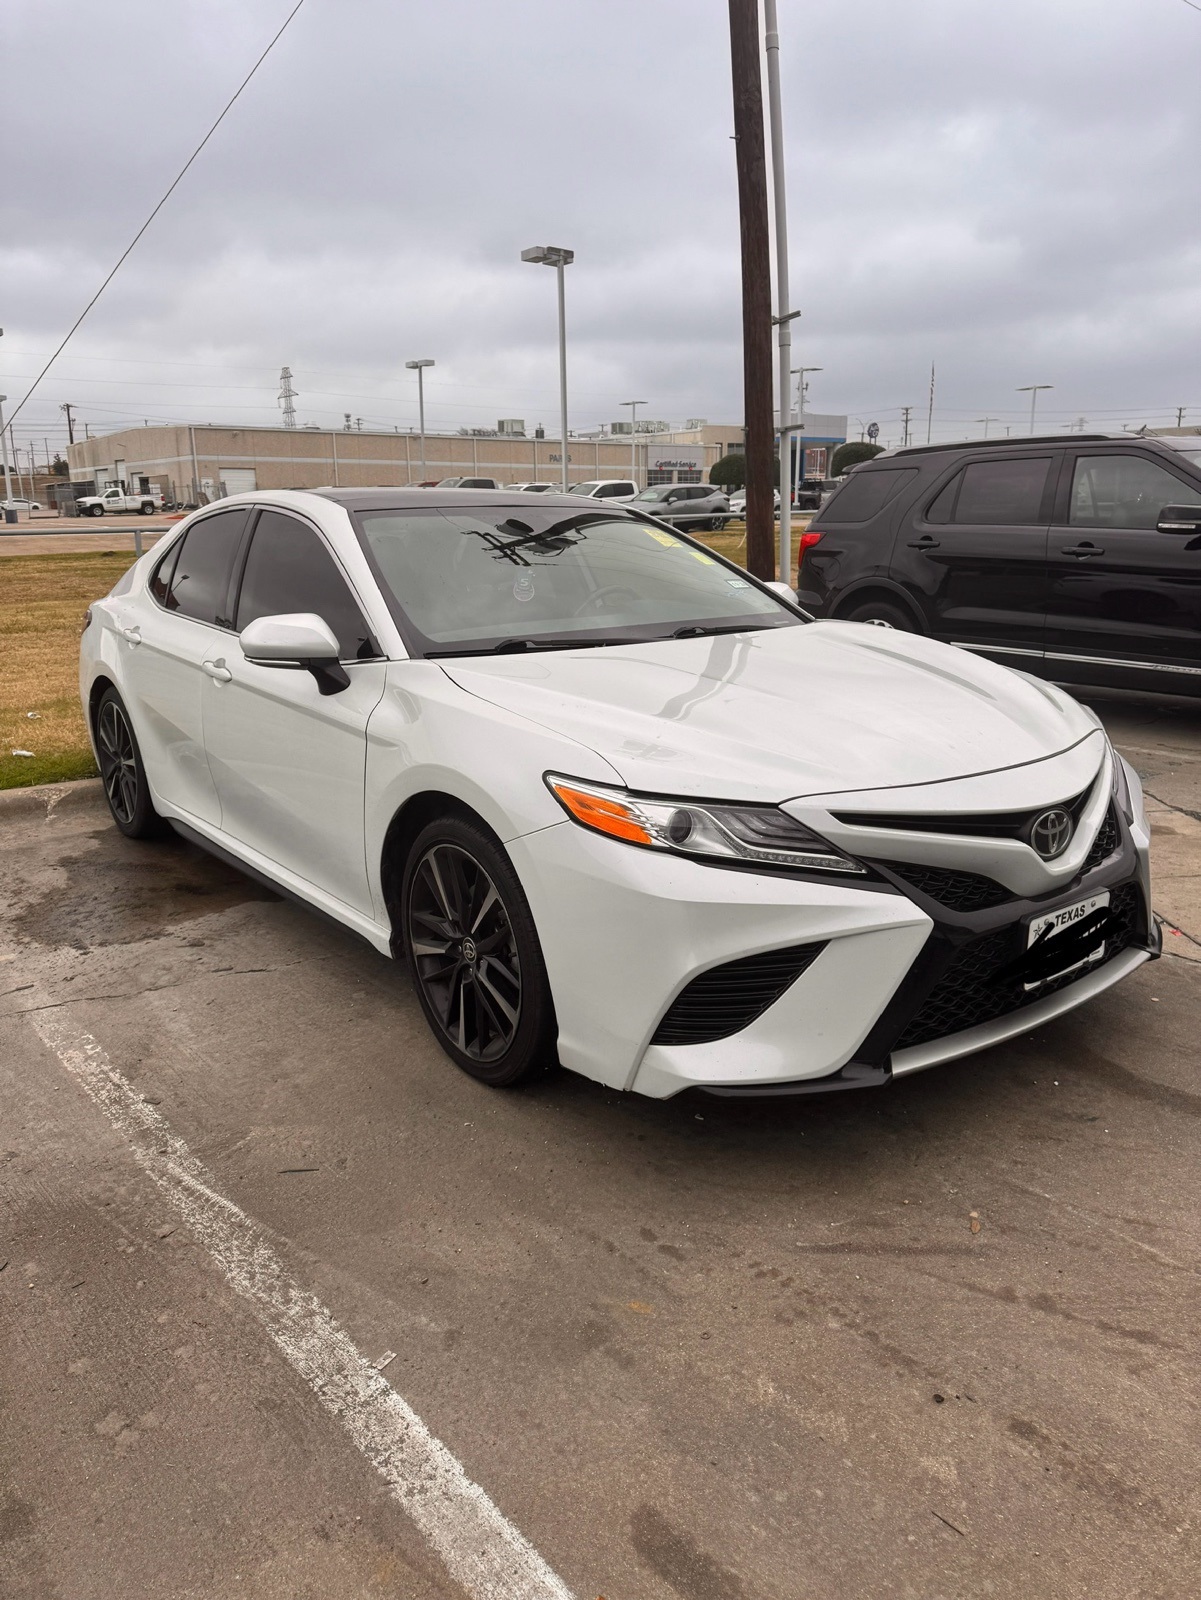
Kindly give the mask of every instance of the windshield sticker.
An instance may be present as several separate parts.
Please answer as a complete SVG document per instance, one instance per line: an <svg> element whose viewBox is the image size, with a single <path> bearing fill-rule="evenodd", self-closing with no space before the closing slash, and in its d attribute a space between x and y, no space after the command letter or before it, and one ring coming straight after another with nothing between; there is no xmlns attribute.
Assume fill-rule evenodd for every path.
<svg viewBox="0 0 1201 1600"><path fill-rule="evenodd" d="M514 599L522 603L527 602L534 598L536 592L531 575L527 572L521 572L513 584L512 592Z"/></svg>
<svg viewBox="0 0 1201 1600"><path fill-rule="evenodd" d="M697 550L691 550L689 553L701 563L711 565L715 564L710 557Z"/></svg>
<svg viewBox="0 0 1201 1600"><path fill-rule="evenodd" d="M643 529L650 537L661 545L668 548L679 548L678 542L673 536L648 527Z"/></svg>
<svg viewBox="0 0 1201 1600"><path fill-rule="evenodd" d="M726 580L728 586L735 589L745 589L750 586L743 580L732 578Z"/></svg>

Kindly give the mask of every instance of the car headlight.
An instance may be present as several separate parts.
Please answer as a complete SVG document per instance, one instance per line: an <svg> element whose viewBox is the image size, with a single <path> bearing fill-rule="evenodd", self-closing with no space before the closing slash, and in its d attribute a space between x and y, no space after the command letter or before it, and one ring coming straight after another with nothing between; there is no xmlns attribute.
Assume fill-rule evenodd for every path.
<svg viewBox="0 0 1201 1600"><path fill-rule="evenodd" d="M776 806L731 804L632 795L624 790L586 783L549 773L545 781L566 812L578 824L627 843L732 865L760 865L865 876L868 869L843 854Z"/></svg>

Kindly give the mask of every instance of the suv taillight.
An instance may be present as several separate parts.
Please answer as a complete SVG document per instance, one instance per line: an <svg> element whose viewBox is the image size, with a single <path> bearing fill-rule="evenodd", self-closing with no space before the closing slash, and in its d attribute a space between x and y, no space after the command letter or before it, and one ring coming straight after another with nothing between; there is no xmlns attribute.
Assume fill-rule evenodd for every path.
<svg viewBox="0 0 1201 1600"><path fill-rule="evenodd" d="M798 549L798 559L803 559L805 553L819 542L824 536L824 531L809 529L800 534Z"/></svg>

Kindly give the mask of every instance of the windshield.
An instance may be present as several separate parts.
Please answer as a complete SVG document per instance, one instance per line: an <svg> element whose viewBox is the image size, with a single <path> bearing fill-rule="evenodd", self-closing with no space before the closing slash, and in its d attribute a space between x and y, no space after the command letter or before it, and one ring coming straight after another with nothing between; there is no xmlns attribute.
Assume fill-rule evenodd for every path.
<svg viewBox="0 0 1201 1600"><path fill-rule="evenodd" d="M595 490L601 486L601 482L598 480L579 483L571 486L571 493L583 495L591 495Z"/></svg>
<svg viewBox="0 0 1201 1600"><path fill-rule="evenodd" d="M639 502L654 502L663 499L668 491L663 487L653 487L642 491L633 498Z"/></svg>
<svg viewBox="0 0 1201 1600"><path fill-rule="evenodd" d="M804 619L741 572L691 541L631 515L607 511L522 508L362 511L356 518L408 647L429 655L641 641L701 632L798 625Z"/></svg>

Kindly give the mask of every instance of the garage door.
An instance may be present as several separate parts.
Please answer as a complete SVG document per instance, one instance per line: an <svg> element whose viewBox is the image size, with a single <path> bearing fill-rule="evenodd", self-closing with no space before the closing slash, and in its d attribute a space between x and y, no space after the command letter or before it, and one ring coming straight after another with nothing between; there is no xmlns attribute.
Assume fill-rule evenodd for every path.
<svg viewBox="0 0 1201 1600"><path fill-rule="evenodd" d="M255 469L223 469L221 477L225 495L232 495L256 491L257 486Z"/></svg>

